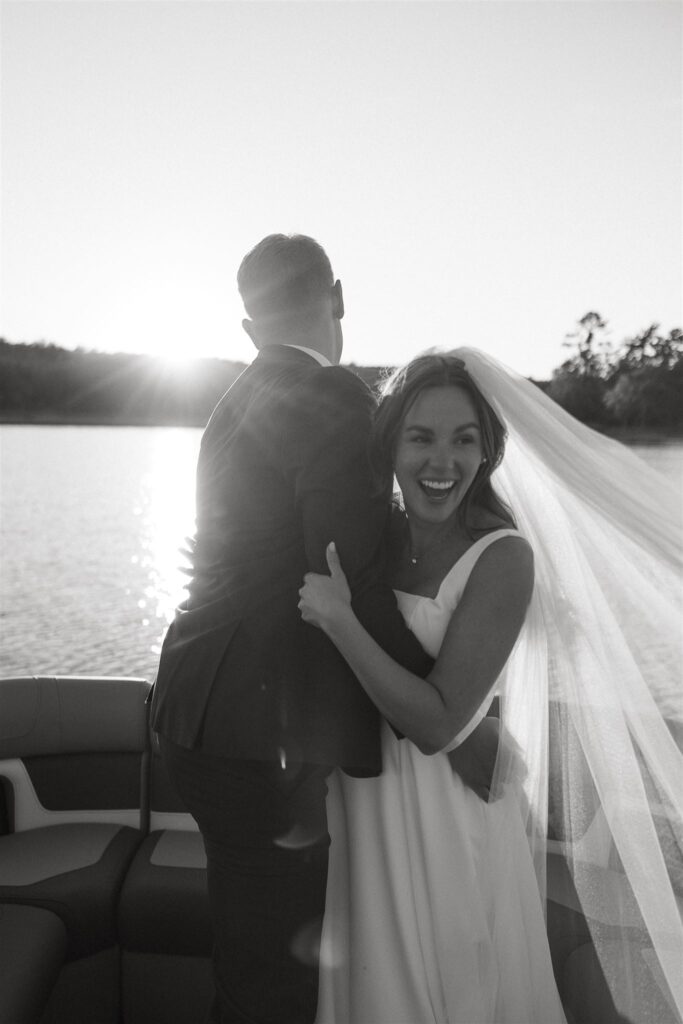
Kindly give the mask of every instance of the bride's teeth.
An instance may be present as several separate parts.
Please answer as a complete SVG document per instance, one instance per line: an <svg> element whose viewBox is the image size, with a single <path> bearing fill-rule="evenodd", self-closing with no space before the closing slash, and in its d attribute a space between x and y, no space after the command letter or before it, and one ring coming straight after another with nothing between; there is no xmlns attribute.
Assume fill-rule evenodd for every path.
<svg viewBox="0 0 683 1024"><path fill-rule="evenodd" d="M425 480L420 480L420 485L427 496L435 500L442 500L447 497L456 485L456 481L443 481L437 480L433 481Z"/></svg>

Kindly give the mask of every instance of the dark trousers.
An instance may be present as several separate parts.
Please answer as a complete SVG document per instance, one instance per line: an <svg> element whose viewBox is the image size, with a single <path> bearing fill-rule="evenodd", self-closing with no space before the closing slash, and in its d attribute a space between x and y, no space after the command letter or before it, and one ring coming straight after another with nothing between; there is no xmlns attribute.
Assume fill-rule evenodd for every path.
<svg viewBox="0 0 683 1024"><path fill-rule="evenodd" d="M209 898L214 930L214 974L216 994L210 1020L216 1024L313 1024L317 1007L318 981L318 952L326 886L329 842L325 805L327 767L272 764L265 762L221 758L182 748L161 737L161 752L174 787L199 826L206 849Z"/></svg>

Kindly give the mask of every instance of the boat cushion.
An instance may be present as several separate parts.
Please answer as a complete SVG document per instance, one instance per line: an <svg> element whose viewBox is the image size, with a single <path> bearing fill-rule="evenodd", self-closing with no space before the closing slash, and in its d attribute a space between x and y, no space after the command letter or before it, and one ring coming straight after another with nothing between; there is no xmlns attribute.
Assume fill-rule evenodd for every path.
<svg viewBox="0 0 683 1024"><path fill-rule="evenodd" d="M96 822L79 822L37 828L0 837L0 901L19 903L50 910L64 922L68 936L68 957L74 958L90 954L116 944L116 906L123 879L141 839L141 832L130 827Z"/></svg>
<svg viewBox="0 0 683 1024"><path fill-rule="evenodd" d="M50 911L35 907L0 903L0 1024L33 1024L39 1019L57 978L66 954L67 942L66 930L62 921Z"/></svg>
<svg viewBox="0 0 683 1024"><path fill-rule="evenodd" d="M164 830L151 833L141 845L126 877L119 904L119 933L122 949L130 951L199 956L211 956L212 933L206 884L206 857L201 836L197 831Z"/></svg>
<svg viewBox="0 0 683 1024"><path fill-rule="evenodd" d="M0 757L9 758L96 751L143 751L147 743L147 711L145 704L151 685L143 679L76 677L60 676L56 677L21 677L0 679Z"/></svg>

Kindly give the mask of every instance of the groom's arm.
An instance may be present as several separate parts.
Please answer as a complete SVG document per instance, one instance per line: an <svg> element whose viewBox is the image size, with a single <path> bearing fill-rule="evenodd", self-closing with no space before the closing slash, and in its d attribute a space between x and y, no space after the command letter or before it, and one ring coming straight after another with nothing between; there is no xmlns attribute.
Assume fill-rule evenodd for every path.
<svg viewBox="0 0 683 1024"><path fill-rule="evenodd" d="M407 626L398 608L394 592L381 580L382 554L389 517L389 503L385 496L377 494L367 455L369 435L376 406L371 394L362 382L345 371L326 370L304 420L306 425L295 445L294 466L297 479L297 495L302 514L308 567L311 571L327 574L326 547L332 539L335 543L351 589L354 612L372 637L398 662L416 674L427 677L434 661L424 650ZM487 802L489 796L498 746L498 721L487 717L459 747L448 755L452 767L466 785Z"/></svg>
<svg viewBox="0 0 683 1024"><path fill-rule="evenodd" d="M282 457L291 459L296 481L297 501L301 512L308 569L314 572L328 573L325 551L330 541L335 541L352 593L354 609L361 623L392 658L416 674L426 676L433 666L433 661L407 626L398 608L394 592L380 577L382 551L389 510L387 496L377 493L370 470L367 449L375 405L374 398L364 383L348 371L330 367L317 373L299 400L306 403L294 435L293 450Z"/></svg>

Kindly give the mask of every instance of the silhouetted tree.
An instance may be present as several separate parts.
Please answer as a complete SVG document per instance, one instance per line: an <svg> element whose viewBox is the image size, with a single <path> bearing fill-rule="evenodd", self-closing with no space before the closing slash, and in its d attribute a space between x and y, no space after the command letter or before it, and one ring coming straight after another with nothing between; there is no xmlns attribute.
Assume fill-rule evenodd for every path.
<svg viewBox="0 0 683 1024"><path fill-rule="evenodd" d="M576 418L600 426L616 424L673 429L683 425L683 395L681 391L683 372L683 333L678 327L665 336L659 333L659 326L656 322L615 349L605 334L607 323L598 313L590 312L581 319L566 343L573 348L573 354L554 372L546 392Z"/></svg>
<svg viewBox="0 0 683 1024"><path fill-rule="evenodd" d="M621 352L613 367L613 374L620 374L647 367L667 371L672 369L683 356L683 332L679 329L672 329L667 337L658 334L659 324L654 323L631 339L625 339Z"/></svg>
<svg viewBox="0 0 683 1024"><path fill-rule="evenodd" d="M611 347L605 336L607 322L596 312L588 312L577 323L577 329L569 334L563 346L573 348L573 353L553 374L547 389L548 395L571 414L581 421L599 424L608 422L610 415L604 404L607 371Z"/></svg>
<svg viewBox="0 0 683 1024"><path fill-rule="evenodd" d="M610 385L605 395L605 405L619 422L638 426L675 427L683 424L683 334L680 329L673 329L666 337L658 334L659 324L653 324L633 338L626 340L613 369Z"/></svg>
<svg viewBox="0 0 683 1024"><path fill-rule="evenodd" d="M605 396L605 404L617 421L627 425L673 428L683 424L683 361L673 370L664 370L657 366L643 366L630 372L620 374Z"/></svg>
<svg viewBox="0 0 683 1024"><path fill-rule="evenodd" d="M609 371L612 346L606 334L608 323L596 312L587 312L577 323L577 329L567 335L563 347L575 349L573 355L563 363L556 373L571 373L579 376L604 378Z"/></svg>

